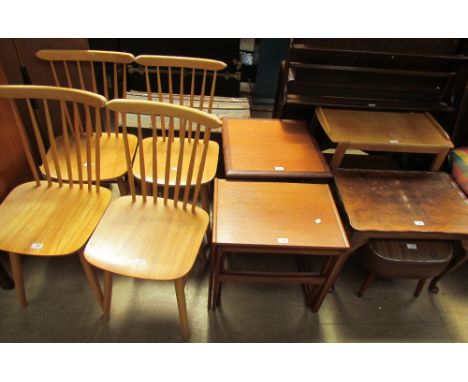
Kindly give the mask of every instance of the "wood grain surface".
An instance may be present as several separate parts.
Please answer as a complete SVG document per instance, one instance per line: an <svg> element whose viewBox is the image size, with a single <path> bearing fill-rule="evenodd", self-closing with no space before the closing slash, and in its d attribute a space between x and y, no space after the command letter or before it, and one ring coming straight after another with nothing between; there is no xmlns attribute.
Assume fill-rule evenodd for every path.
<svg viewBox="0 0 468 382"><path fill-rule="evenodd" d="M242 182L221 180L215 179L215 186L213 222L213 240L215 244L232 244L241 246L258 247L296 248L339 249L349 248L349 244L328 185L261 182Z"/></svg>
<svg viewBox="0 0 468 382"><path fill-rule="evenodd" d="M274 177L299 178L324 178L331 177L330 171L314 138L308 133L306 123L302 121L267 119L224 119L222 132L223 140L223 151L227 178L270 178Z"/></svg>
<svg viewBox="0 0 468 382"><path fill-rule="evenodd" d="M334 174L337 188L352 227L358 231L394 232L411 233L432 233L468 235L468 201L447 173L356 170L335 170Z"/></svg>

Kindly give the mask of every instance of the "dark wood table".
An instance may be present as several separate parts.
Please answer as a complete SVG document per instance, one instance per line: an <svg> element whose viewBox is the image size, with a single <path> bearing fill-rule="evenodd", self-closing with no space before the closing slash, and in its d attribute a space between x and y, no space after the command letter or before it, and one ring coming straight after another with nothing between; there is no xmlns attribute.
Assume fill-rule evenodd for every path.
<svg viewBox="0 0 468 382"><path fill-rule="evenodd" d="M306 293L306 299L314 311L318 310L344 260L349 244L328 184L314 184L228 181L215 179L213 215L213 237L210 273L209 306L214 309L220 302L222 282L256 282L295 283L302 284ZM227 254L242 252L249 256L254 256L258 253L321 256L323 260L321 270L317 272L309 272L306 261L302 262L302 271L289 273L273 272L249 272L231 271L225 268L224 259Z"/></svg>
<svg viewBox="0 0 468 382"><path fill-rule="evenodd" d="M466 252L468 245L468 200L448 174L440 172L416 172L357 170L341 170L334 170L335 180L341 202L348 217L350 226L353 230L351 238L352 247L348 254L366 244L373 238L404 239L450 240L461 241L465 251L461 250L444 273L433 280L430 287L433 292L437 290L437 283L443 275L457 268L467 259Z"/></svg>
<svg viewBox="0 0 468 382"><path fill-rule="evenodd" d="M301 121L270 119L232 119L224 118L223 123L222 135L223 141L223 150L226 174L227 179L255 179L259 180L286 179L331 179L331 172L315 140L308 132L306 123Z"/></svg>
<svg viewBox="0 0 468 382"><path fill-rule="evenodd" d="M339 167L342 161L347 149L356 149L374 151L417 153L424 153L437 154L430 170L438 171L442 165L450 149L454 147L449 137L445 131L429 113L400 112L384 111L373 111L334 109L318 107L316 113L319 122L331 141L337 144L335 152L330 163L331 168Z"/></svg>

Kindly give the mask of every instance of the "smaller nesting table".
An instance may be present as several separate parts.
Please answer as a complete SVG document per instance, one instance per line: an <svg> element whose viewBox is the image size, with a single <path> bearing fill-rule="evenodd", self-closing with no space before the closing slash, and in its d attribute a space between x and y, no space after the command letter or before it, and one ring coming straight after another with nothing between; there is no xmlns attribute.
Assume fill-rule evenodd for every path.
<svg viewBox="0 0 468 382"><path fill-rule="evenodd" d="M316 114L319 122L331 141L337 144L336 150L330 163L331 168L339 167L347 149L356 149L374 151L417 153L424 153L437 154L430 170L438 172L450 149L454 147L448 135L432 116L428 113L369 111L336 109L317 107Z"/></svg>
<svg viewBox="0 0 468 382"><path fill-rule="evenodd" d="M345 258L345 253L349 246L346 234L344 230L328 184L304 184L276 182L250 182L228 181L215 179L213 214L213 238L210 271L209 306L214 309L220 302L222 282L254 282L297 283L303 285L308 303L310 302L313 311L317 311L323 301ZM304 266L305 272L233 272L224 268L224 258L229 252L234 253L243 252L250 257L258 253L276 253L288 255L299 255L322 256L324 261L320 272L311 272Z"/></svg>
<svg viewBox="0 0 468 382"><path fill-rule="evenodd" d="M306 123L302 121L271 119L232 119L224 118L222 132L224 161L225 163L226 179L270 180L287 179L328 179L332 177L329 167L321 153L320 149L313 137L308 132Z"/></svg>

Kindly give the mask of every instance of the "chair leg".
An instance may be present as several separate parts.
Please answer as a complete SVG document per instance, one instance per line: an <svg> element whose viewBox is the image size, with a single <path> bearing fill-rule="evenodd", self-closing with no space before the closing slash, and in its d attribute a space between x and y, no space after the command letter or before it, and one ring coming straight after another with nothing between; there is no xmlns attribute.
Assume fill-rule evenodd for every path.
<svg viewBox="0 0 468 382"><path fill-rule="evenodd" d="M175 287L178 306L180 322L182 333L184 340L188 340L189 336L189 330L187 316L185 296L184 288L185 284L185 279L176 279L175 282Z"/></svg>
<svg viewBox="0 0 468 382"><path fill-rule="evenodd" d="M103 302L104 320L109 321L110 316L110 312L112 293L112 273L107 271L104 271L104 293Z"/></svg>
<svg viewBox="0 0 468 382"><path fill-rule="evenodd" d="M357 293L358 297L362 297L363 295L363 293L367 288L371 286L375 279L375 274L371 272L369 272L367 277L366 279Z"/></svg>
<svg viewBox="0 0 468 382"><path fill-rule="evenodd" d="M418 283L414 293L414 297L418 297L420 294L425 284L426 280L427 279L420 279Z"/></svg>
<svg viewBox="0 0 468 382"><path fill-rule="evenodd" d="M88 281L102 310L103 310L103 295L93 267L90 263L88 263L84 256L84 251L80 249L79 254L80 260Z"/></svg>
<svg viewBox="0 0 468 382"><path fill-rule="evenodd" d="M117 178L117 183L119 190L121 196L124 196L128 194L127 188L124 181L124 177L121 177Z"/></svg>
<svg viewBox="0 0 468 382"><path fill-rule="evenodd" d="M13 279L15 284L18 298L22 307L26 307L27 303L25 293L24 281L23 276L21 260L21 255L9 253L9 257L11 266Z"/></svg>

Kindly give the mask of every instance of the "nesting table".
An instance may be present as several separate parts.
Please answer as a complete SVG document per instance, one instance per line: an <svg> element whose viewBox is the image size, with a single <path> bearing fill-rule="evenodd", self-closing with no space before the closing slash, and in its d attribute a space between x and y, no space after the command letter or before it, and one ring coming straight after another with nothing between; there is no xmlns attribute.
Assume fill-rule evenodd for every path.
<svg viewBox="0 0 468 382"><path fill-rule="evenodd" d="M337 144L335 152L330 163L331 168L339 167L342 161L347 149L356 149L374 151L417 153L426 153L435 154L436 156L431 168L432 171L438 171L442 165L449 151L453 146L448 135L432 116L428 113L370 111L335 109L317 107L316 115L322 127L332 142Z"/></svg>
<svg viewBox="0 0 468 382"><path fill-rule="evenodd" d="M302 121L271 119L233 119L225 118L223 122L222 139L226 175L227 179L269 180L274 179L278 180L285 179L331 179L331 172L315 140L309 134L306 123Z"/></svg>
<svg viewBox="0 0 468 382"><path fill-rule="evenodd" d="M210 271L209 306L214 309L220 303L221 293L221 284L225 282L257 282L296 283L304 285L307 300L311 305L313 312L318 310L344 261L349 244L328 184L314 184L229 181L216 179L214 190L213 221L213 236ZM258 253L296 255L322 256L325 260L320 272L295 272L291 273L230 271L224 267L224 258L230 253L242 252L249 256L254 256Z"/></svg>
<svg viewBox="0 0 468 382"><path fill-rule="evenodd" d="M374 238L387 239L399 239L408 240L409 245L413 239L438 240L460 240L465 250L460 252L445 271L439 276L432 280L430 290L437 291L436 284L443 275L453 270L466 260L466 249L468 249L468 201L464 195L448 174L440 172L416 172L361 170L344 170L340 169L334 171L335 180L341 202L353 230L352 241L352 252Z"/></svg>

